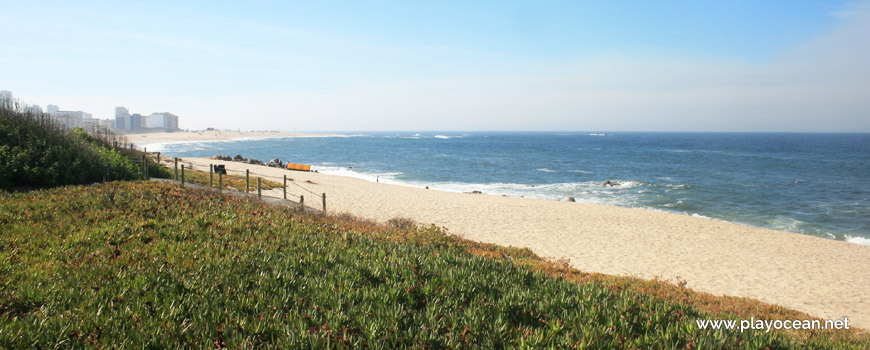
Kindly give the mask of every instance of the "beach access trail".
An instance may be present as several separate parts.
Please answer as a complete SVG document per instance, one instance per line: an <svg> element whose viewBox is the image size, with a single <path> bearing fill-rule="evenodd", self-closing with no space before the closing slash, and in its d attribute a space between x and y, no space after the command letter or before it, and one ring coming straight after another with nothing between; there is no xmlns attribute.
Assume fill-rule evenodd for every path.
<svg viewBox="0 0 870 350"><path fill-rule="evenodd" d="M327 211L331 213L345 212L382 222L397 217L411 218L420 223L444 226L452 233L468 239L507 246L527 247L540 256L569 259L572 266L582 271L676 281L685 280L689 288L718 295L748 297L802 311L824 319L842 319L848 317L852 326L870 330L870 246L866 246L805 235L757 228L710 219L655 211L589 204L438 191L368 181L342 176L295 171L201 158L183 158L180 164L207 172L210 164L224 164L230 174L244 175L245 169L250 169L253 187L258 177L282 183L284 174L288 177L287 192L294 196L304 195L306 205L320 210L322 203L314 194L327 193ZM262 192L264 196L282 197L281 188Z"/></svg>

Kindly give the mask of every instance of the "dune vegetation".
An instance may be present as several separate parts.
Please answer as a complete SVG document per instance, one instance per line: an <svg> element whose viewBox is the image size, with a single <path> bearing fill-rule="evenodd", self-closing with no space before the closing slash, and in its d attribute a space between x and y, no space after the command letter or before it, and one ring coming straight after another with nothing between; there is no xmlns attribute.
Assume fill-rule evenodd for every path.
<svg viewBox="0 0 870 350"><path fill-rule="evenodd" d="M672 298L666 293L644 293L628 284L593 278L578 282L557 274L570 271L535 257L525 250L484 245L461 240L433 227L390 227L359 220L273 208L255 200L153 182L116 182L0 195L0 255L0 347L94 347L365 348L508 348L512 347L621 348L733 348L737 349L825 347L860 348L869 344L852 333L811 335L697 329L694 319L721 317L694 304L691 298ZM538 260L537 267L519 260Z"/></svg>
<svg viewBox="0 0 870 350"><path fill-rule="evenodd" d="M27 189L118 180L138 180L144 178L141 162L137 164L132 159L140 160L144 153L122 147L126 142L123 137L104 130L99 133L90 134L79 128L69 131L45 114L34 114L18 106L11 101L4 101L0 106L0 189ZM148 162L151 177L168 177L168 171L153 162Z"/></svg>

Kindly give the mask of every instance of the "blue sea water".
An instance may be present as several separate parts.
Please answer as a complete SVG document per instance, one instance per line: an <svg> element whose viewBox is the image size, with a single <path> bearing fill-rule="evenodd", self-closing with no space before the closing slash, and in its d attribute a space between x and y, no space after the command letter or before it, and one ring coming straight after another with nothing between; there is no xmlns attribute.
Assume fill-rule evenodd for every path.
<svg viewBox="0 0 870 350"><path fill-rule="evenodd" d="M171 143L148 146L150 150L181 157L208 157L218 154L268 160L276 157L288 162L312 164L317 171L403 185L464 192L477 190L489 194L556 200L574 197L577 201L656 210L700 216L759 227L795 232L870 245L870 134L680 133L614 133L600 134L584 132L514 133L492 132L396 133L362 133L346 137L314 137L227 141ZM615 187L602 187L606 180L620 183Z"/></svg>

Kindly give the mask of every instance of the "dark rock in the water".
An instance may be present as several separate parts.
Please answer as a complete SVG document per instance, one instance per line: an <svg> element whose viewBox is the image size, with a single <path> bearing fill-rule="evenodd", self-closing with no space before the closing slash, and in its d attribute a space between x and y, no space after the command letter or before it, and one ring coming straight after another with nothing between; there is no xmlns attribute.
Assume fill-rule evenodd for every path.
<svg viewBox="0 0 870 350"><path fill-rule="evenodd" d="M222 155L215 155L210 159L225 161L232 161L233 159L233 158L228 156Z"/></svg>
<svg viewBox="0 0 870 350"><path fill-rule="evenodd" d="M575 198L573 197L568 197L568 201L571 202L576 202Z"/></svg>
<svg viewBox="0 0 870 350"><path fill-rule="evenodd" d="M246 158L242 157L242 156L238 154L232 159L235 161L243 162L246 161Z"/></svg>
<svg viewBox="0 0 870 350"><path fill-rule="evenodd" d="M483 194L483 192L475 190L475 191L467 192L465 193L472 194Z"/></svg>
<svg viewBox="0 0 870 350"><path fill-rule="evenodd" d="M263 165L265 164L261 161L256 159L251 158L253 159L248 159L247 162L248 164L257 165Z"/></svg>
<svg viewBox="0 0 870 350"><path fill-rule="evenodd" d="M280 159L276 158L272 158L274 159L271 159L268 165L268 166L273 167L280 168L284 168L283 163Z"/></svg>

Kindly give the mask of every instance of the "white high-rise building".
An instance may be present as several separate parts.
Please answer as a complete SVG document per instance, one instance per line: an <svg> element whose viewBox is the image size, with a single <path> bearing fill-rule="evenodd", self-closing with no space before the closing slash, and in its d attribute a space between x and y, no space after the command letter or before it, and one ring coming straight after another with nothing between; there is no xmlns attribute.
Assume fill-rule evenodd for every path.
<svg viewBox="0 0 870 350"><path fill-rule="evenodd" d="M120 106L119 106L115 108L115 115L116 117L121 116L130 116L129 111L126 107Z"/></svg>
<svg viewBox="0 0 870 350"><path fill-rule="evenodd" d="M129 111L126 107L119 106L115 108L115 129L120 130L132 130L132 125L130 116Z"/></svg>
<svg viewBox="0 0 870 350"><path fill-rule="evenodd" d="M170 132L178 130L178 116L167 112L161 113L153 113L147 117L146 128L156 128L163 129Z"/></svg>
<svg viewBox="0 0 870 350"><path fill-rule="evenodd" d="M67 128L71 129L77 127L81 127L85 126L85 120L91 119L92 115L90 113L79 111L61 111L58 106L49 104L47 106L47 114Z"/></svg>
<svg viewBox="0 0 870 350"><path fill-rule="evenodd" d="M146 127L149 128L164 128L164 114L162 113L153 113L147 117Z"/></svg>

